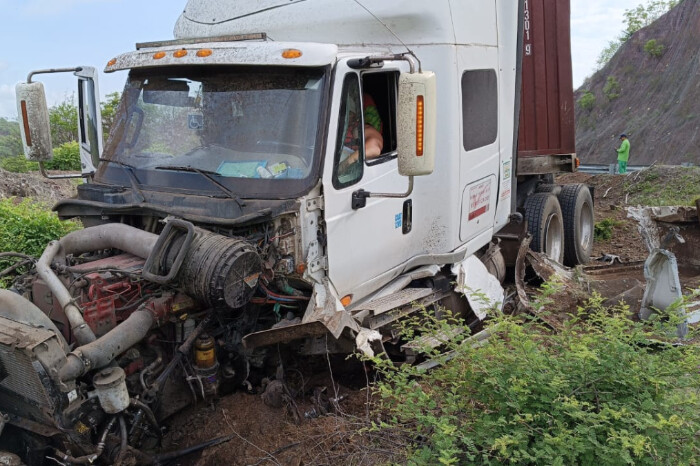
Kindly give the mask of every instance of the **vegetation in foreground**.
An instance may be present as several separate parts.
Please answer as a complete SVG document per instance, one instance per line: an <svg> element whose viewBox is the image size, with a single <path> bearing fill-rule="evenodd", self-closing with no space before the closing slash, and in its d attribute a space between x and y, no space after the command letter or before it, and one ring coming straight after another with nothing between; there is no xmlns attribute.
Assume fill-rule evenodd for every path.
<svg viewBox="0 0 700 466"><path fill-rule="evenodd" d="M75 221L60 221L50 207L40 202L29 199L20 200L15 198L0 199L0 271L4 271L18 263L26 260L24 256L39 257L49 242L57 239L81 227L80 223ZM0 288L8 284L6 277L0 276ZM10 252L19 253L19 255L7 254ZM25 265L30 265L31 261Z"/></svg>
<svg viewBox="0 0 700 466"><path fill-rule="evenodd" d="M400 432L411 439L408 464L592 464L609 465L632 464L693 464L700 454L700 406L698 395L700 388L700 348L694 345L674 345L661 342L675 329L674 318L643 323L633 321L626 306L604 308L600 296L594 296L570 316L561 329L553 331L536 320L504 316L493 320L488 327L491 337L483 344L473 344L465 337L444 343L455 358L433 371L425 372L408 365L397 367L378 358L373 360L385 378L377 387L383 420L374 424L374 430ZM422 332L444 340L444 335L454 335L454 326L425 313L420 324ZM426 348L429 357L439 360L446 357ZM407 327L402 331L408 339L415 334ZM553 287L545 287L545 296L552 292Z"/></svg>

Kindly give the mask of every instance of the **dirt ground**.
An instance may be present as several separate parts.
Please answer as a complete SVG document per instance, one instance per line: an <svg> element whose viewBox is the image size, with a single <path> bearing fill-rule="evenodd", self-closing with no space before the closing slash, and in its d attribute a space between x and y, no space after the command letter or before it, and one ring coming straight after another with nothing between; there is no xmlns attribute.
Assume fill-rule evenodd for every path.
<svg viewBox="0 0 700 466"><path fill-rule="evenodd" d="M22 173L13 173L0 169L0 198L17 197L22 198L29 197L52 204L61 199L73 197L76 193L77 180L71 179L54 180L45 178L38 172Z"/></svg>
<svg viewBox="0 0 700 466"><path fill-rule="evenodd" d="M190 454L167 464L207 466L222 465L307 465L340 464L368 465L385 463L393 458L394 452L386 444L372 446L372 434L361 432L370 425L371 390L366 387L349 388L334 380L326 372L307 381L307 389L292 401L287 400L282 407L272 407L265 403L264 395L235 392L207 405L201 404L190 407L174 416L168 424L168 431L163 442L163 451L176 451L221 436L231 437L227 442ZM354 376L367 380L362 372L356 372ZM328 410L328 415L318 415L324 410ZM335 404L328 398L341 400ZM335 384L337 392L332 388Z"/></svg>

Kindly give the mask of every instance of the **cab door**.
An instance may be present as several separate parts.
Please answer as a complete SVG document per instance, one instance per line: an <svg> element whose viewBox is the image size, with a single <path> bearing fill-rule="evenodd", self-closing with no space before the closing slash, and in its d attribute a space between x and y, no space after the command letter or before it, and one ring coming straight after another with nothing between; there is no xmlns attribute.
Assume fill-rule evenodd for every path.
<svg viewBox="0 0 700 466"><path fill-rule="evenodd" d="M339 295L354 294L356 300L392 279L387 272L416 254L410 227L411 199L368 198L364 207L352 209L353 193L363 189L370 192L406 192L407 178L399 175L396 157L396 97L399 68L389 69L386 65L379 71L358 72L340 63L337 68L336 84L324 175L325 213L327 234L328 274ZM376 124L377 113L381 121L383 144L382 155L369 159L364 150L365 125ZM366 104L370 98L379 110L371 111ZM349 164L347 159L358 156L358 162Z"/></svg>

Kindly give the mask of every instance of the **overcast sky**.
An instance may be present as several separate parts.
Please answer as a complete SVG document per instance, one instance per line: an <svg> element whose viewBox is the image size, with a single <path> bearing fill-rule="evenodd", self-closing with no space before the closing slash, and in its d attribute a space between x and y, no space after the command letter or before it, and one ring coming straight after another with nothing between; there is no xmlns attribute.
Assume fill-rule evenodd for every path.
<svg viewBox="0 0 700 466"><path fill-rule="evenodd" d="M0 45L0 116L16 118L16 109L14 87L16 83L25 81L29 71L40 69L89 65L101 71L109 59L122 52L134 50L134 43L172 38L173 27L187 0L0 0ZM578 87L594 70L596 58L602 49L622 31L623 11L639 4L644 0L572 0L572 44L574 87ZM60 75L42 76L50 106L63 100L77 87L71 74ZM101 74L99 84L102 95L122 90L125 73Z"/></svg>

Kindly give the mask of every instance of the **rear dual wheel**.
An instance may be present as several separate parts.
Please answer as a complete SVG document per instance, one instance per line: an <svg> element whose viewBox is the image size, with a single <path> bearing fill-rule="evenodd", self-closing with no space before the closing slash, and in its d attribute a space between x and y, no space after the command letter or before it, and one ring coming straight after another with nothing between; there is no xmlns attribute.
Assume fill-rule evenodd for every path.
<svg viewBox="0 0 700 466"><path fill-rule="evenodd" d="M554 261L561 263L564 258L564 225L562 211L557 197L549 193L535 193L527 198L525 205L525 214L528 230L532 237L531 248L537 252L542 252Z"/></svg>
<svg viewBox="0 0 700 466"><path fill-rule="evenodd" d="M563 215L565 243L564 256L564 264L571 267L581 264L588 264L592 253L594 232L594 220L593 201L589 188L583 184L572 184L563 186L558 196Z"/></svg>

